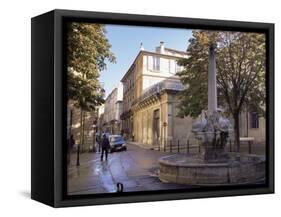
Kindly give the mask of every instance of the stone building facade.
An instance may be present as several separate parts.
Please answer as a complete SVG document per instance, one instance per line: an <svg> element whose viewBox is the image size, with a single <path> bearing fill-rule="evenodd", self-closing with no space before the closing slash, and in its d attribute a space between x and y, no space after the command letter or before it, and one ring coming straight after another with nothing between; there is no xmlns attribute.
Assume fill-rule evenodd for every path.
<svg viewBox="0 0 281 217"><path fill-rule="evenodd" d="M255 142L256 143L260 143L265 144L266 132L266 127L265 129L266 124L266 120L264 117L260 117L260 116L257 112L253 111L245 111L241 113L240 118L240 136L243 137L253 137Z"/></svg>
<svg viewBox="0 0 281 217"><path fill-rule="evenodd" d="M108 96L105 101L104 107L103 122L102 131L105 132L112 134L120 134L122 128L120 118L123 108L123 86L121 83L116 86Z"/></svg>
<svg viewBox="0 0 281 217"><path fill-rule="evenodd" d="M72 102L69 102L67 110L67 137L69 138L71 134L73 135L75 142L75 144L82 144L80 147L81 152L84 152L89 151L93 149L95 133L95 128L94 130L93 124L97 119L97 113L94 111L90 112L84 111L82 113L83 126L81 126L81 110L78 108L74 106ZM85 135L80 136L81 134L81 127L83 127L83 134ZM81 139L82 137L83 141Z"/></svg>
<svg viewBox="0 0 281 217"><path fill-rule="evenodd" d="M167 140L187 138L191 129L192 119L187 117L183 118L177 117L177 93L184 88L175 72L182 70L177 64L177 59L187 57L187 53L164 47L164 43L161 42L159 47L156 47L155 52L144 51L142 48L135 60L127 72L121 80L124 86L123 99L123 112L121 116L124 131L127 138L140 143L148 147L155 148L155 146L163 147Z"/></svg>

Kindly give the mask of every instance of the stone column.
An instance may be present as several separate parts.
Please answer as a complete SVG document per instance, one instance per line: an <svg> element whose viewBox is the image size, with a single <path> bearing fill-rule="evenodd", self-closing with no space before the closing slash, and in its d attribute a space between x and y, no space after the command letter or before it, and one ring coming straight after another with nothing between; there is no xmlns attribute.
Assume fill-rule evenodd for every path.
<svg viewBox="0 0 281 217"><path fill-rule="evenodd" d="M213 114L213 112L217 110L217 88L216 73L216 69L215 50L215 46L213 43L211 46L210 44L209 55L209 59L208 78L208 115Z"/></svg>

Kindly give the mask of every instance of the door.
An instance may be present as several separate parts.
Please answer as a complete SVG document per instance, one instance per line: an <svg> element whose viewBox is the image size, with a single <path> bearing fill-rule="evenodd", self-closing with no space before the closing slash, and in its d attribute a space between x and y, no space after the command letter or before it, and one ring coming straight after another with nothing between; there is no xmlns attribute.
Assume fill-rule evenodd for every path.
<svg viewBox="0 0 281 217"><path fill-rule="evenodd" d="M153 136L153 146L158 148L159 150L160 148L160 140L159 142L160 134L160 113L159 109L155 110L154 109L153 116L153 132L152 130Z"/></svg>

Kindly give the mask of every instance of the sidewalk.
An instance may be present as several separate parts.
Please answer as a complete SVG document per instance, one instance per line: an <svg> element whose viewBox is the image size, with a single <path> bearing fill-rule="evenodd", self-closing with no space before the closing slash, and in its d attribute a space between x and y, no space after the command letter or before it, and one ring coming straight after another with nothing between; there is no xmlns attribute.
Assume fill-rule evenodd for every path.
<svg viewBox="0 0 281 217"><path fill-rule="evenodd" d="M137 146L144 149L151 150L156 150L152 148L154 147L150 145L148 145L141 143L130 141L126 141L127 146L128 145L132 145Z"/></svg>

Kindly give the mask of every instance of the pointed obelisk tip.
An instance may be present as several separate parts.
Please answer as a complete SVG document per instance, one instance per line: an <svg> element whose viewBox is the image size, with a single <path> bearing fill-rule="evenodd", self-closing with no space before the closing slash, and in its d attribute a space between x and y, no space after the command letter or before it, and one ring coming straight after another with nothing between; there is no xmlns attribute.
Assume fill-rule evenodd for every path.
<svg viewBox="0 0 281 217"><path fill-rule="evenodd" d="M214 43L211 43L209 47L210 51L215 51L216 47L217 49L217 44L213 42Z"/></svg>

